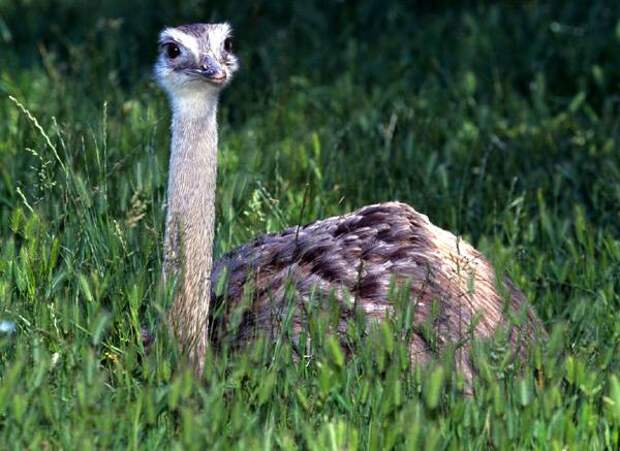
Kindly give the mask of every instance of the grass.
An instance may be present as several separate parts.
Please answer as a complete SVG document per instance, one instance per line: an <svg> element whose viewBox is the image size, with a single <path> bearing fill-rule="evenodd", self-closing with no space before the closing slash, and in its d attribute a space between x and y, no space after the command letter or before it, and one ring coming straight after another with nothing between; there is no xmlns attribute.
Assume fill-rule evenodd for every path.
<svg viewBox="0 0 620 451"><path fill-rule="evenodd" d="M617 449L620 444L620 151L620 6L610 2L539 2L419 6L407 9L397 1L294 5L256 0L243 6L220 2L109 1L87 8L77 1L0 2L0 320L15 322L17 333L0 335L0 449L176 448L301 449L458 449L462 448ZM159 292L169 116L165 100L149 78L157 31L164 23L228 19L237 27L243 70L222 98L216 253L221 254L258 234L348 210L370 202L398 199L414 205L436 224L466 237L518 283L535 307L551 336L521 369L510 366L500 342L479 350L475 397L460 395L461 381L446 358L426 367L410 368L399 338L398 318L363 338L355 357L345 362L337 342L324 332L325 314L310 326L313 359L295 363L285 339L274 345L260 341L246 352L209 355L204 381L195 380L162 332L153 352L145 357L139 337L141 325L155 326L169 300Z"/></svg>

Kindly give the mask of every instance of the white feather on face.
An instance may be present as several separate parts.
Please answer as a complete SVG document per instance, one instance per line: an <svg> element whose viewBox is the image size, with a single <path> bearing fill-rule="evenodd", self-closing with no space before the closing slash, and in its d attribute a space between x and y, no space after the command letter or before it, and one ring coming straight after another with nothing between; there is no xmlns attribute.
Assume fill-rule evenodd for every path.
<svg viewBox="0 0 620 451"><path fill-rule="evenodd" d="M197 59L200 57L200 46L197 37L185 33L175 28L166 28L160 35L160 42L166 40L170 40L175 41L191 52L193 56Z"/></svg>
<svg viewBox="0 0 620 451"><path fill-rule="evenodd" d="M232 30L229 24L203 24L199 23L167 28L162 31L159 37L160 53L154 68L155 79L170 97L174 110L181 104L193 104L197 99L204 100L204 95L217 97L219 93L230 81L238 68L238 60L229 45L232 37Z"/></svg>

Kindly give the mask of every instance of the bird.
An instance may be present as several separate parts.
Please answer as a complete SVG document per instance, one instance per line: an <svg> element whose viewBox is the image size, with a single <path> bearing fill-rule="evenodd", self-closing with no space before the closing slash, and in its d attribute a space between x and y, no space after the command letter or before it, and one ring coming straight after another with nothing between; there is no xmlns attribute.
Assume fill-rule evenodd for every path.
<svg viewBox="0 0 620 451"><path fill-rule="evenodd" d="M370 324L383 321L393 315L396 308L389 291L396 285L408 290L407 302L414 313L410 325L413 331L407 339L410 359L413 365L425 364L452 346L456 366L468 382L477 374L472 357L473 340L490 338L504 326L515 356L523 357L528 347L545 333L542 323L524 295L508 277L498 275L492 264L476 249L459 237L432 224L427 217L405 203L392 201L365 206L355 211L302 225L294 225L280 232L262 235L213 261L218 139L217 114L220 93L230 84L240 66L233 43L233 31L229 23L195 23L162 29L159 36L157 60L154 67L154 79L167 95L172 113L170 155L163 257L163 280L175 282L172 303L167 316L181 348L198 376L203 373L206 349L228 339L234 345L243 346L260 336L275 337L282 324L275 321L289 308L293 345L307 326L307 309L314 305L338 305L335 333L344 338L350 320L360 311ZM243 316L231 326L233 313L241 307ZM221 280L225 281L222 290L216 289Z"/></svg>

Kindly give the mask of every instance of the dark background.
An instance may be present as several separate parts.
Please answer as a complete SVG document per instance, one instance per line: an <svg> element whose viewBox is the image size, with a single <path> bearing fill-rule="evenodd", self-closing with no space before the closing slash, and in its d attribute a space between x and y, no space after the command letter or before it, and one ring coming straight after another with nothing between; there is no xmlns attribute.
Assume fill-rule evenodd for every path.
<svg viewBox="0 0 620 451"><path fill-rule="evenodd" d="M16 324L15 338L0 336L0 445L22 449L163 449L191 447L313 449L458 449L585 449L618 448L620 409L620 149L620 1L431 2L363 1L82 1L0 0L0 319ZM522 289L551 335L522 366L516 366L500 343L481 355L475 397L464 397L456 375L444 361L410 368L396 329L371 338L343 365L339 345L320 334L312 359L298 363L285 343L261 342L247 352L210 355L204 380L197 380L178 363L175 344L158 339L152 354L144 356L140 328L163 325L168 298L160 293L163 221L169 147L169 111L166 99L151 79L158 32L165 25L222 20L232 22L242 69L221 100L215 255L219 255L260 234L350 211L366 204L396 199L411 204L434 223L469 240Z"/></svg>

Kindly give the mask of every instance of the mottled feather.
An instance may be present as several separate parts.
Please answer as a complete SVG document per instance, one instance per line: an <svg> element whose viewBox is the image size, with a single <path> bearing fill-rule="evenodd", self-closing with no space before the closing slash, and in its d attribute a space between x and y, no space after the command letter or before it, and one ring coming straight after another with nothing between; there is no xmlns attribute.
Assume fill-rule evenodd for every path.
<svg viewBox="0 0 620 451"><path fill-rule="evenodd" d="M415 314L412 325L415 332L409 341L411 360L422 363L451 345L457 346L456 363L469 379L474 372L470 357L471 339L489 337L502 326L510 327L510 339L516 354L522 354L527 344L544 332L522 293L506 277L498 280L494 269L479 252L450 233L433 226L426 217L405 204L393 202L368 206L352 213L262 236L226 255L212 267L217 161L217 109L220 92L231 80L240 66L228 43L233 35L230 25L224 24L191 24L162 30L159 37L160 51L154 69L155 79L168 95L172 109L172 135L164 255L164 277L176 281L174 300L168 316L180 344L198 375L202 374L208 338L216 346L226 339L238 347L262 333L275 336L281 326L279 319L292 305L293 340L297 339L305 327L304 312L310 302L338 303L335 333L344 334L354 309L361 309L371 319L382 320L394 310L389 294L392 285L408 287ZM508 318L521 311L526 314L526 321L519 326L511 326ZM218 280L226 274L225 290L218 295ZM432 326L432 340L428 334L428 323ZM243 306L241 317L235 314ZM169 54L172 45L178 50Z"/></svg>
<svg viewBox="0 0 620 451"><path fill-rule="evenodd" d="M464 241L430 223L426 217L404 203L390 202L368 206L348 214L319 221L300 227L291 227L279 233L265 235L227 254L215 263L212 278L213 288L224 273L229 277L223 294L212 293L210 338L216 345L225 338L240 346L260 333L272 335L278 332L273 317L289 306L290 286L294 291L293 323L297 332L303 330L303 306L313 299L340 303L342 315L340 331L346 330L346 322L351 316L351 300L371 318L383 319L394 310L388 295L391 283L402 286L410 284L410 301L415 306L414 335L410 342L410 354L413 361L425 361L448 344L460 344L456 363L468 378L474 374L469 352L471 335L479 338L490 337L501 325L508 326L508 316L525 308L527 319L524 325L513 326L510 338L516 352L522 355L525 344L530 343L543 328L523 295L508 278L497 281L495 270L484 256ZM237 306L248 288L250 302L240 327L233 331L228 330L229 315ZM439 308L432 320L436 336L436 346L430 345L421 325L430 318L433 300ZM475 317L472 334L468 329ZM501 296L500 283L506 295Z"/></svg>

